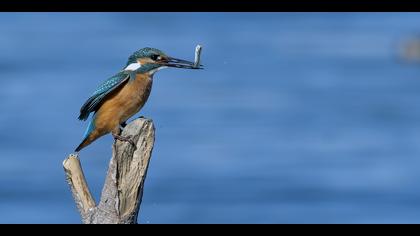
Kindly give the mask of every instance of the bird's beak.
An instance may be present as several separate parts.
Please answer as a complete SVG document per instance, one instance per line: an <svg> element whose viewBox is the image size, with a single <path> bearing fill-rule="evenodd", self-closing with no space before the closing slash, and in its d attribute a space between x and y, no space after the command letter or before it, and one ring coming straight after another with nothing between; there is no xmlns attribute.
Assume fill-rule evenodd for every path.
<svg viewBox="0 0 420 236"><path fill-rule="evenodd" d="M163 63L165 66L178 68L193 69L203 69L202 66L204 65L195 65L195 63L193 62L188 61L180 59L169 57L167 57L167 58Z"/></svg>

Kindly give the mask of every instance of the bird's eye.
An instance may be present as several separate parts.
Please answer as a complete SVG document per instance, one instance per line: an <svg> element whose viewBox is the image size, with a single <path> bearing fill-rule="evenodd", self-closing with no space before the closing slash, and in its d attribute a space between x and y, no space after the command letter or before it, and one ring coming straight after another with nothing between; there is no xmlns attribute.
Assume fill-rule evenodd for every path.
<svg viewBox="0 0 420 236"><path fill-rule="evenodd" d="M151 57L152 60L157 60L161 57L159 55L155 54L154 53Z"/></svg>

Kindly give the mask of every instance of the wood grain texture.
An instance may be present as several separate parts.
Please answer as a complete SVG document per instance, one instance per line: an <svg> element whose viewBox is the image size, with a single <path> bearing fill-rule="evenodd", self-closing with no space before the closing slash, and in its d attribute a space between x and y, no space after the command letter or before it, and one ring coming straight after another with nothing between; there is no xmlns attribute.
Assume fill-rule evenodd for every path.
<svg viewBox="0 0 420 236"><path fill-rule="evenodd" d="M98 205L96 205L91 195L87 184L78 157L72 154L64 160L63 164L67 179L75 201L80 213L83 223L88 224L136 224L137 220L143 193L145 181L154 143L155 135L155 130L152 119L139 118L127 124L122 133L123 136L132 135L135 147L127 142L116 141L113 146L113 151L108 170L100 201Z"/></svg>

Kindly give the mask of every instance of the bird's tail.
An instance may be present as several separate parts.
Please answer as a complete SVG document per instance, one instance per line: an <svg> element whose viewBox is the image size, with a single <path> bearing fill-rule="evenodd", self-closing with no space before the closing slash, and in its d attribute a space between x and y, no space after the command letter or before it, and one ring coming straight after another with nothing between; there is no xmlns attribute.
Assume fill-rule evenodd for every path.
<svg viewBox="0 0 420 236"><path fill-rule="evenodd" d="M78 146L75 150L75 152L78 152L85 147L91 143L88 138L85 138Z"/></svg>
<svg viewBox="0 0 420 236"><path fill-rule="evenodd" d="M79 152L82 149L94 141L95 139L93 134L95 129L95 120L93 117L89 124L86 130L84 135L83 140L75 150L75 152Z"/></svg>

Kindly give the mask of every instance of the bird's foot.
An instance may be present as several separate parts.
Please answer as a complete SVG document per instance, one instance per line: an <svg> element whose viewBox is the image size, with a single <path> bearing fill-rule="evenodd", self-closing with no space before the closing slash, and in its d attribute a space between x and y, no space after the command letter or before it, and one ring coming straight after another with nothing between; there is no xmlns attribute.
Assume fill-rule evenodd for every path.
<svg viewBox="0 0 420 236"><path fill-rule="evenodd" d="M114 134L112 134L113 138L116 140L118 140L128 142L131 144L135 147L136 147L136 145L132 139L132 136L131 135L127 136L122 136Z"/></svg>

